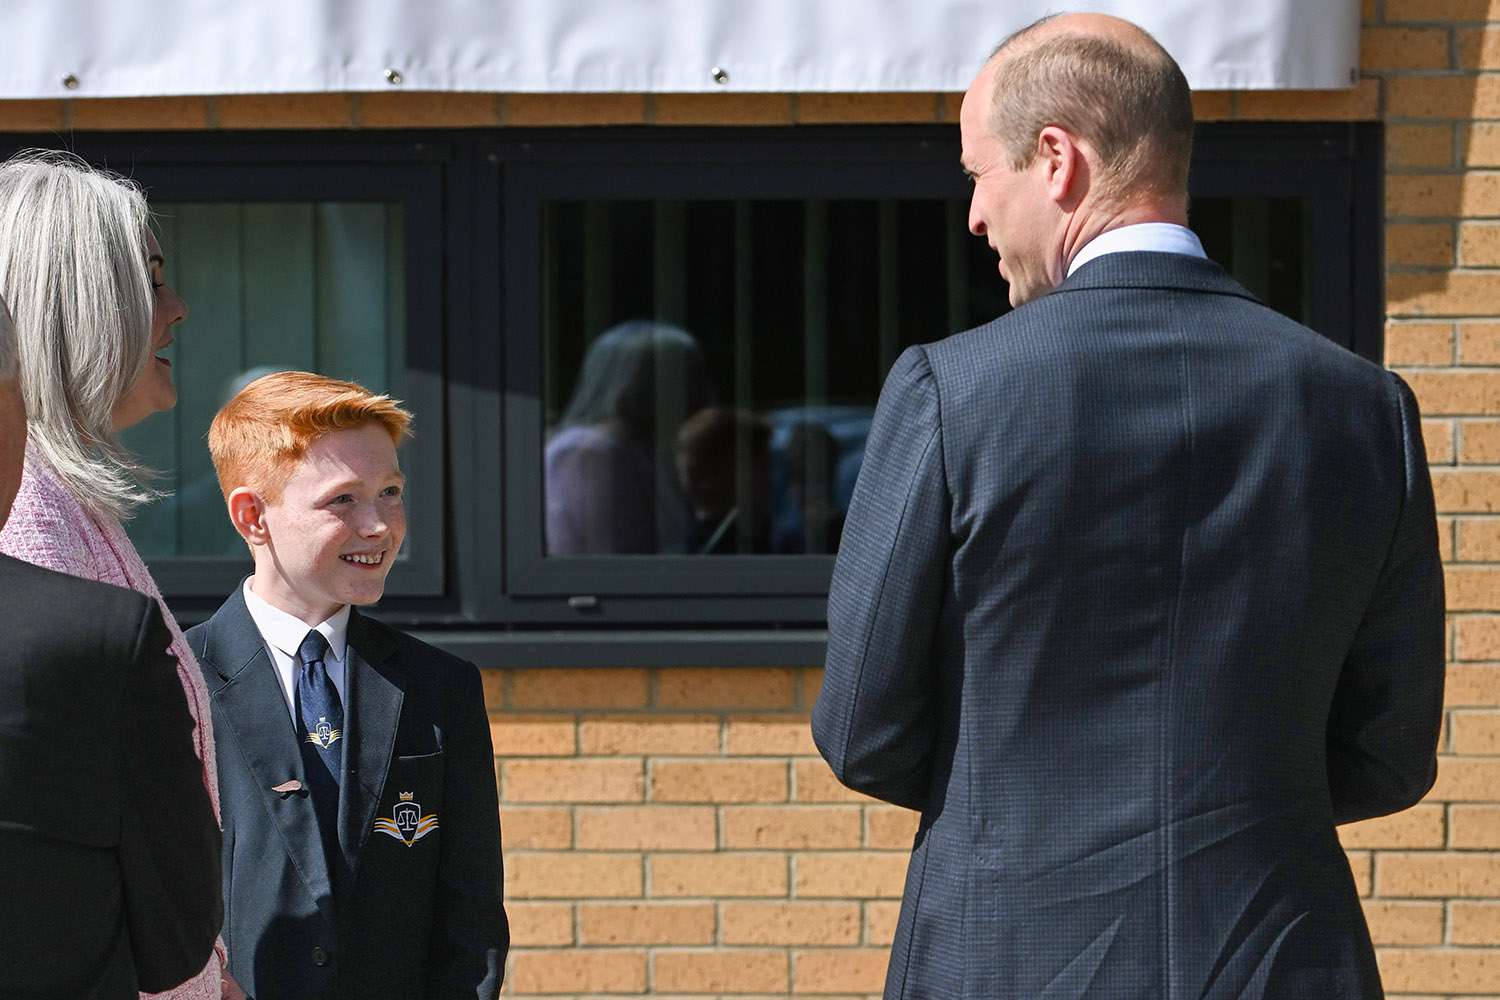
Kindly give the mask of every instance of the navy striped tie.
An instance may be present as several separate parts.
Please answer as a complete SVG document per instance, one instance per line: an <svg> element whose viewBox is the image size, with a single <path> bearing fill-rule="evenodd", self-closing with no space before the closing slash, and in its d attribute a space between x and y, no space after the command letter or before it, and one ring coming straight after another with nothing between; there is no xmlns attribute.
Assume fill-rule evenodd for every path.
<svg viewBox="0 0 1500 1000"><path fill-rule="evenodd" d="M346 742L343 736L343 710L341 700L328 674L325 658L329 646L323 635L315 630L308 632L298 649L297 710L301 723L301 754L308 781L308 787L329 867L330 876L336 883L341 869L337 833L337 824L342 756Z"/></svg>

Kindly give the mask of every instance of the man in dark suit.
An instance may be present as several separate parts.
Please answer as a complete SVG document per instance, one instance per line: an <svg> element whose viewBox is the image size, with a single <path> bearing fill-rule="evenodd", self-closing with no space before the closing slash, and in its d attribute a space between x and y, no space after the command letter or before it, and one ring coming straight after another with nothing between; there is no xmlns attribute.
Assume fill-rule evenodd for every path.
<svg viewBox="0 0 1500 1000"><path fill-rule="evenodd" d="M192 742L193 721L168 648L171 638L156 602L136 592L64 575L0 555L0 631L6 641L6 666L0 670L0 881L7 901L0 908L0 997L59 1000L134 1000L138 990L162 991L193 977L207 961L220 925L219 834ZM26 435L25 412L16 378L15 334L4 303L0 301L0 526L6 519L20 483Z"/></svg>
<svg viewBox="0 0 1500 1000"><path fill-rule="evenodd" d="M961 110L962 163L975 185L968 226L999 252L1015 309L997 321L901 356L881 396L831 585L826 679L812 718L817 746L846 785L922 813L888 972L886 998L1185 1000L1368 1000L1382 995L1371 942L1335 825L1405 809L1433 782L1442 690L1443 596L1432 498L1415 399L1400 379L1266 308L1211 262L1185 225L1192 122L1189 88L1171 57L1137 27L1110 17L1073 15L1041 21L1002 44L971 86Z"/></svg>
<svg viewBox="0 0 1500 1000"><path fill-rule="evenodd" d="M353 607L377 601L404 538L403 479L395 452L411 418L392 401L355 385L304 372L275 372L245 386L215 417L208 440L232 522L252 551L256 570L208 621L187 632L211 692L224 826L225 937L231 974L251 999L493 1000L498 993L509 939L503 904L499 820L492 745L479 672L475 667L363 615Z"/></svg>

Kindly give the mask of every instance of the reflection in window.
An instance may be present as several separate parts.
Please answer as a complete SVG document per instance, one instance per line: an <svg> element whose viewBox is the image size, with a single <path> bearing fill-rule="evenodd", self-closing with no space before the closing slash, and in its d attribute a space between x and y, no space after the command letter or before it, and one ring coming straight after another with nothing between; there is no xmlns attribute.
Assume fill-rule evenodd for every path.
<svg viewBox="0 0 1500 1000"><path fill-rule="evenodd" d="M208 425L221 404L255 377L277 369L309 369L401 396L405 358L405 294L403 215L400 205L360 202L152 203L168 266L168 279L189 305L190 315L175 331L175 343L169 350L179 397L176 409L150 418L125 433L125 444L165 477L156 484L172 494L138 513L127 529L145 557L239 557L245 548L228 522L206 444Z"/></svg>
<svg viewBox="0 0 1500 1000"><path fill-rule="evenodd" d="M545 204L542 219L545 549L549 556L613 554L828 554L836 551L880 386L900 350L986 322L1009 308L992 251L966 231L967 202L938 200L641 200L558 200ZM1298 319L1306 319L1308 230L1297 199L1199 199L1191 215L1209 253L1269 304Z"/></svg>

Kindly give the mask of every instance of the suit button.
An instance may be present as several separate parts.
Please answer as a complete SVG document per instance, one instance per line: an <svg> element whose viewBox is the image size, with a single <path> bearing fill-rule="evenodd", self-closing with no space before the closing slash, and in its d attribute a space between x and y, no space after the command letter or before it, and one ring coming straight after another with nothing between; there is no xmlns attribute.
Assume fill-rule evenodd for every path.
<svg viewBox="0 0 1500 1000"><path fill-rule="evenodd" d="M312 957L315 964L320 967L326 966L329 962L329 953L321 946L314 946L312 953Z"/></svg>

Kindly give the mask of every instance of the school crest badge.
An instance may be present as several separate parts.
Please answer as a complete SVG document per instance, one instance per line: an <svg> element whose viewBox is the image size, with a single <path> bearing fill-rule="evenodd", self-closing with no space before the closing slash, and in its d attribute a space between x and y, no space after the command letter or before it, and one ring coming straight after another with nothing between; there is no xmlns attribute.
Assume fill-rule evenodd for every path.
<svg viewBox="0 0 1500 1000"><path fill-rule="evenodd" d="M325 717L320 717L314 729L307 734L307 741L322 749L326 749L341 738L341 730L332 727Z"/></svg>
<svg viewBox="0 0 1500 1000"><path fill-rule="evenodd" d="M377 818L374 824L374 830L401 841L409 848L439 826L436 813L422 815L420 803L414 802L414 792L404 791L399 794L390 818Z"/></svg>

